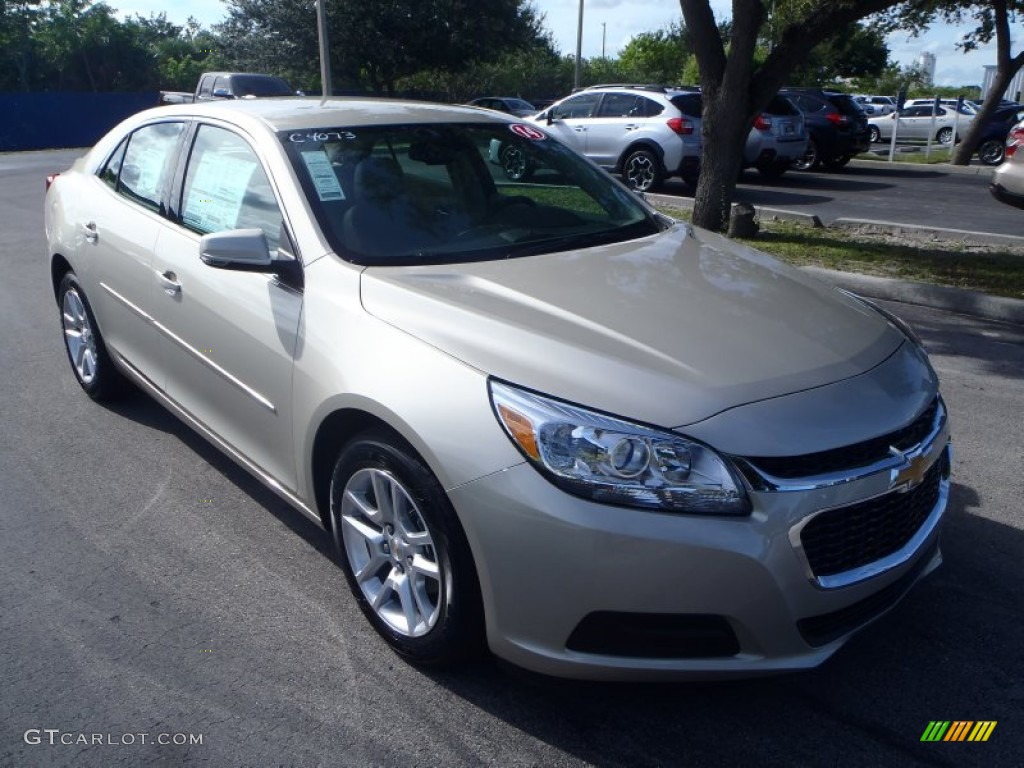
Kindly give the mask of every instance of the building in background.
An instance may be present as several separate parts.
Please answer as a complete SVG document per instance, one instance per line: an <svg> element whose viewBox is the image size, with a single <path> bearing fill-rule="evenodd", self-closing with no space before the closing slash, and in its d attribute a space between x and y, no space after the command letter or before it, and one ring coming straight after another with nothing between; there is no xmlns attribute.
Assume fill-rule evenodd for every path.
<svg viewBox="0 0 1024 768"><path fill-rule="evenodd" d="M935 55L929 52L922 52L916 60L916 66L921 71L923 78L925 84L930 86L934 84L934 80L936 65L936 59Z"/></svg>
<svg viewBox="0 0 1024 768"><path fill-rule="evenodd" d="M1024 95L1024 68L1014 76L1002 97L1012 101L1019 102ZM983 100L988 98L991 87L995 79L997 71L997 65L985 65L982 85L981 90L981 97Z"/></svg>

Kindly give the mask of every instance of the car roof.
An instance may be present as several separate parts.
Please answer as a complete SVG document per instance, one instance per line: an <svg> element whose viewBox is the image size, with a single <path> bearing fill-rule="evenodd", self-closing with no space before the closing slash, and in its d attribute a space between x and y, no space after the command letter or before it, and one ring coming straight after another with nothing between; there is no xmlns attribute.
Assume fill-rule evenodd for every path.
<svg viewBox="0 0 1024 768"><path fill-rule="evenodd" d="M474 108L414 101L390 100L371 97L334 98L327 99L316 98L287 97L204 102L200 103L162 106L139 114L141 120L160 116L193 118L204 117L225 119L241 125L259 123L275 131L296 130L313 128L348 127L394 123L443 123L455 120L463 122L491 122L505 119L496 113Z"/></svg>

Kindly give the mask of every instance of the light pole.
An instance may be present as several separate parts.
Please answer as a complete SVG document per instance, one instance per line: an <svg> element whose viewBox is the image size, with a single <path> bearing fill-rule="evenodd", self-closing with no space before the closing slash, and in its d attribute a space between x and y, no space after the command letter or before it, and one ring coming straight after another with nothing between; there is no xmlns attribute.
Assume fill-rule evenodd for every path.
<svg viewBox="0 0 1024 768"><path fill-rule="evenodd" d="M579 88L581 79L581 63L582 37L584 6L584 0L580 0L579 5L579 9L577 39L575 64L574 83L574 88Z"/></svg>
<svg viewBox="0 0 1024 768"><path fill-rule="evenodd" d="M605 50L606 50L605 46L606 40L606 23L602 21L602 59L606 58Z"/></svg>
<svg viewBox="0 0 1024 768"><path fill-rule="evenodd" d="M322 96L326 99L332 95L331 73L327 31L326 6L326 0L316 0L318 33L322 90Z"/></svg>

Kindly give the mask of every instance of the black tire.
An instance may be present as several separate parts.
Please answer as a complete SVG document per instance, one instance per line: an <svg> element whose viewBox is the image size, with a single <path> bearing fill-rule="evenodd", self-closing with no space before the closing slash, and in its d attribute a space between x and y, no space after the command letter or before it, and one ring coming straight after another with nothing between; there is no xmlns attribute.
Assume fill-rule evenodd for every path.
<svg viewBox="0 0 1024 768"><path fill-rule="evenodd" d="M525 152L521 147L514 144L507 144L500 152L499 158L503 172L508 179L515 182L526 181L532 176L534 170L531 166Z"/></svg>
<svg viewBox="0 0 1024 768"><path fill-rule="evenodd" d="M981 163L988 166L993 166L1001 164L1005 158L1005 141L995 139L991 139L982 143L977 150L977 154Z"/></svg>
<svg viewBox="0 0 1024 768"><path fill-rule="evenodd" d="M343 450L334 467L330 489L330 523L339 560L354 597L370 623L395 651L412 663L426 665L446 664L464 660L478 653L483 644L482 605L476 571L466 538L446 493L426 465L402 439L386 429L373 429L354 438ZM382 503L376 495L378 487L387 489ZM390 513L386 511L395 497L401 500ZM377 528L380 542L366 536ZM412 622L405 602L414 605ZM402 579L409 585L403 600ZM437 575L426 576L426 566ZM370 603L372 598L380 599L377 607ZM366 511L375 511L376 521ZM362 507L352 499L360 498Z"/></svg>
<svg viewBox="0 0 1024 768"><path fill-rule="evenodd" d="M628 154L622 164L622 177L625 183L632 189L642 192L652 191L661 185L665 177L665 173L660 160L652 151L645 149L636 149Z"/></svg>
<svg viewBox="0 0 1024 768"><path fill-rule="evenodd" d="M881 143L881 138L880 129L874 125L869 125L870 143Z"/></svg>
<svg viewBox="0 0 1024 768"><path fill-rule="evenodd" d="M944 145L951 145L953 142L953 129L950 127L943 127L937 131L935 139L938 143Z"/></svg>
<svg viewBox="0 0 1024 768"><path fill-rule="evenodd" d="M66 272L59 285L57 295L64 339L64 346L74 375L84 391L95 401L113 401L123 395L128 388L128 382L114 364L108 352L85 292L73 272Z"/></svg>
<svg viewBox="0 0 1024 768"><path fill-rule="evenodd" d="M846 166L852 158L852 156L847 155L845 156L840 156L827 159L829 160L822 161L822 165L828 170L834 171L839 170Z"/></svg>
<svg viewBox="0 0 1024 768"><path fill-rule="evenodd" d="M816 169L821 163L819 148L814 138L809 138L804 156L795 160L792 165L795 170L810 171Z"/></svg>

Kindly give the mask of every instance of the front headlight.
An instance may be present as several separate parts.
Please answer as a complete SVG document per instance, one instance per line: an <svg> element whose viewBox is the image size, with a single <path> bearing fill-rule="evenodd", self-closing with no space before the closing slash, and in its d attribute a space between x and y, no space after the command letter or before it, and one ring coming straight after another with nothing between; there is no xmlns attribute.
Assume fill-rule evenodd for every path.
<svg viewBox="0 0 1024 768"><path fill-rule="evenodd" d="M653 429L565 403L492 380L489 389L496 416L516 446L547 478L566 491L599 502L672 512L742 516L750 511L747 496L723 459L707 446L667 431Z"/></svg>

